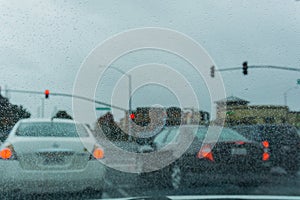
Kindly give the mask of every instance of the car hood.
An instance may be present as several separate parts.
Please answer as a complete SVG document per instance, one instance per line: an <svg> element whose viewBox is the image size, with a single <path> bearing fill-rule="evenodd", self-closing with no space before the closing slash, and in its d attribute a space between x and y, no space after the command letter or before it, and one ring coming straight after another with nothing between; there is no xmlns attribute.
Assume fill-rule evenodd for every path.
<svg viewBox="0 0 300 200"><path fill-rule="evenodd" d="M264 200L274 199L275 200L299 200L300 196L283 196L263 195L183 195L175 196L169 195L171 196L144 196L138 197L118 198L112 198L112 200L189 200L204 199L202 200L211 199L216 200L223 199L227 199L238 200L242 199L246 200L250 199L250 200L254 199L259 200L259 199ZM110 199L105 199L108 200Z"/></svg>

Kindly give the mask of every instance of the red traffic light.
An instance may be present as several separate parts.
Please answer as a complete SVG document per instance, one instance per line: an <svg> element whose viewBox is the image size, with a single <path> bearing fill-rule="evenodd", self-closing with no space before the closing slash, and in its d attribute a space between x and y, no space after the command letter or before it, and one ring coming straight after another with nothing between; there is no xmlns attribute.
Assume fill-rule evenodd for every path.
<svg viewBox="0 0 300 200"><path fill-rule="evenodd" d="M44 94L45 92L45 98L48 98L50 93L50 91L49 90L45 90Z"/></svg>
<svg viewBox="0 0 300 200"><path fill-rule="evenodd" d="M130 115L130 119L133 119L131 120L135 119L135 114L131 113Z"/></svg>

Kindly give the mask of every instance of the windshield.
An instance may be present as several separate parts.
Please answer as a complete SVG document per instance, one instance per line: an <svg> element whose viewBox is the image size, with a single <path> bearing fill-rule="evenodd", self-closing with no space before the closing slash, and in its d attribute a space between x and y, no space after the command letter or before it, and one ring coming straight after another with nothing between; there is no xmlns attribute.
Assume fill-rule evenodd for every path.
<svg viewBox="0 0 300 200"><path fill-rule="evenodd" d="M183 141L180 140L185 137L184 135L189 133L192 132L195 138L196 143L204 142L206 137L208 133L208 128L206 127L187 127L186 129L182 129L179 127L173 127L171 128L167 128L162 131L155 137L154 142L159 148L161 148L171 143L174 143L178 145ZM218 138L218 142L239 142L243 141L245 142L250 141L236 131L232 129L228 128L222 128L222 130L219 136L217 136Z"/></svg>
<svg viewBox="0 0 300 200"><path fill-rule="evenodd" d="M0 199L103 199L152 197L177 199L186 198L234 198L261 198L300 197L300 0L146 0L0 0Z"/></svg>
<svg viewBox="0 0 300 200"><path fill-rule="evenodd" d="M70 123L63 123L43 122L37 122L33 123L21 123L17 129L16 132L16 136L29 137L88 137L89 135L86 129L81 125L77 125Z"/></svg>
<svg viewBox="0 0 300 200"><path fill-rule="evenodd" d="M270 141L271 142L275 144L280 142L284 142L289 144L296 145L296 147L299 142L300 137L299 139L297 132L297 128L285 125L273 126L275 125L257 125L253 126L242 126L232 127L236 130L242 135L251 140L257 141L260 142L264 140Z"/></svg>

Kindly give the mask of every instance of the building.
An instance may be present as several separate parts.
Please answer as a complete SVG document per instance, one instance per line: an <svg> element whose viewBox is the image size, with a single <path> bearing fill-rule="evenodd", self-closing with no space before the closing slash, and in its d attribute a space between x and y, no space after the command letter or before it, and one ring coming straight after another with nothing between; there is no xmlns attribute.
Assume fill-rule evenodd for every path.
<svg viewBox="0 0 300 200"><path fill-rule="evenodd" d="M300 112L292 111L290 113L289 111L288 118L288 122L293 125L297 127L298 128L300 128Z"/></svg>
<svg viewBox="0 0 300 200"><path fill-rule="evenodd" d="M300 118L300 112L290 112L288 106L266 105L248 105L249 101L237 97L231 96L224 99L214 102L217 104L216 113L216 123L220 123L223 120L225 120L225 125L228 126L243 124L263 124L267 123L276 124L285 123L289 123L296 126L299 126Z"/></svg>
<svg viewBox="0 0 300 200"><path fill-rule="evenodd" d="M188 124L201 125L205 125L209 124L210 118L210 114L208 112L204 111L199 111L198 109L192 108L183 108L182 115L182 124Z"/></svg>
<svg viewBox="0 0 300 200"><path fill-rule="evenodd" d="M161 122L165 122L165 126L172 126L188 124L192 124L197 125L195 124L205 125L209 124L210 120L210 113L193 108L187 108L171 107L165 108L157 107L159 108L151 107L140 107L132 111L134 119L133 121L138 125L143 126L147 126L150 124L149 111L151 110L153 118L158 120L152 122L156 127L157 125L162 126ZM128 126L129 122L129 118L130 114L127 112L125 112L125 117L120 120L119 125L123 130L129 130ZM165 120L161 117L166 116Z"/></svg>

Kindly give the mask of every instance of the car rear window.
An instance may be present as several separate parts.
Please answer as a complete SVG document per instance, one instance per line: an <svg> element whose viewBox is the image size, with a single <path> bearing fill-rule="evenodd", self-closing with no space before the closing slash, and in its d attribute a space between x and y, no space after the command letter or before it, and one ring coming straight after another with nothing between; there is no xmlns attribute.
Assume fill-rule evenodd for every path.
<svg viewBox="0 0 300 200"><path fill-rule="evenodd" d="M235 127L236 130L242 135L251 140L259 141L266 140L274 144L283 144L281 143L292 144L300 142L300 138L297 134L297 132L296 128L288 126L251 126L247 127L241 126L243 127Z"/></svg>
<svg viewBox="0 0 300 200"><path fill-rule="evenodd" d="M241 135L236 131L232 129L227 128L223 128L222 130L219 138L218 141L237 141L235 140L247 141L247 139L243 136ZM208 129L206 128L199 128L196 137L200 140L204 140L205 137L207 133Z"/></svg>
<svg viewBox="0 0 300 200"><path fill-rule="evenodd" d="M265 127L262 131L262 138L270 141L276 143L280 142L281 143L295 143L299 141L299 137L298 137L296 129L292 127L287 127L281 126L283 127L279 127L273 126L275 127Z"/></svg>
<svg viewBox="0 0 300 200"><path fill-rule="evenodd" d="M18 128L16 132L17 137L18 136L39 137L88 137L89 135L86 129L83 125L79 124L76 125L72 123L64 123L44 122L36 122L34 123L21 123Z"/></svg>
<svg viewBox="0 0 300 200"><path fill-rule="evenodd" d="M234 128L238 133L247 138L251 140L260 142L262 140L261 136L262 130L258 130L260 129L256 127L247 126L244 126L240 127L234 127Z"/></svg>

